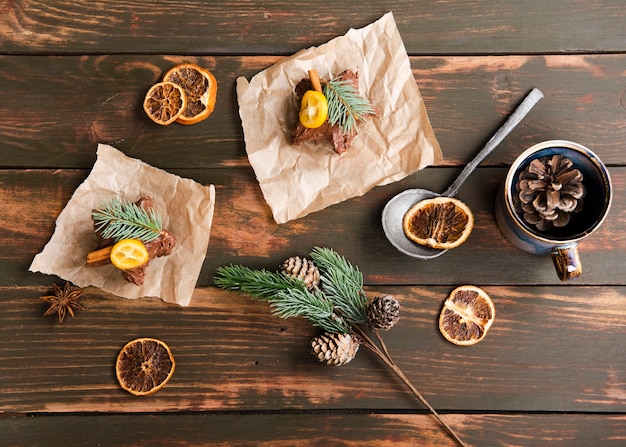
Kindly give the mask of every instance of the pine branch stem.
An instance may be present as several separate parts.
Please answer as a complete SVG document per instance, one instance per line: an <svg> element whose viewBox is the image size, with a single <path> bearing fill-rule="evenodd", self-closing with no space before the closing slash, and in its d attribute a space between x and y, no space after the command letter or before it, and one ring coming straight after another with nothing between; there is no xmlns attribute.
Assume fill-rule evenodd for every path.
<svg viewBox="0 0 626 447"><path fill-rule="evenodd" d="M375 329L374 328L374 333L385 355L390 359L391 359L391 356L382 337L381 336L379 330Z"/></svg>
<svg viewBox="0 0 626 447"><path fill-rule="evenodd" d="M378 347L367 333L359 325L353 325L356 335L361 338L362 344L368 348L382 360L411 391L418 400L429 410L432 415L458 444L460 447L469 447L441 417L434 407L433 408L422 394L421 394L391 357L378 331L374 332L381 344L382 348Z"/></svg>

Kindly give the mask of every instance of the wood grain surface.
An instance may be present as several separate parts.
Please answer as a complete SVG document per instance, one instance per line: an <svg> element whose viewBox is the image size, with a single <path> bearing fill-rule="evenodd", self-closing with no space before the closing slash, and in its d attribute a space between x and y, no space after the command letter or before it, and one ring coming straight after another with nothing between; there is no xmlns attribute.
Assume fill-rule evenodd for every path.
<svg viewBox="0 0 626 447"><path fill-rule="evenodd" d="M149 1L138 4L130 2L114 2L109 6L84 0L73 2L55 0L42 3L30 0L1 0L0 5L0 33L5 51L13 53L122 53L281 54L291 54L305 47L321 44L346 32L348 27L361 28L392 10L409 54L475 54L621 52L626 45L626 25L622 19L623 3L619 0L598 0L591 3L583 0L546 0L540 5L533 1L503 2L490 0L452 1L363 0L356 4L349 0L317 1L314 8L309 1L298 0L289 2L241 0L219 1L186 0L178 2Z"/></svg>
<svg viewBox="0 0 626 447"><path fill-rule="evenodd" d="M112 144L129 155L165 169L171 168L248 166L235 92L236 77L243 76L249 78L277 61L280 57L209 57L122 55L41 57L0 55L0 81L5 88L2 93L3 106L0 110L0 133L4 149L0 155L0 165L6 167L90 168L95 159L97 142ZM626 139L626 85L623 81L626 54L577 55L454 57L411 57L411 66L427 108L429 117L444 154L443 166L463 166L481 148L533 86L541 89L545 97L492 155L485 160L484 165L510 164L526 147L546 139L568 139L589 146L608 164L624 163L623 144ZM216 109L208 120L197 126L157 126L148 119L142 109L143 98L149 87L160 78L165 69L182 62L194 62L211 70L219 81Z"/></svg>
<svg viewBox="0 0 626 447"><path fill-rule="evenodd" d="M624 355L626 282L626 24L621 0L472 1L406 0L317 2L237 1L127 2L0 0L0 444L4 446L141 446L145 445L216 446L452 446L456 444L394 374L363 346L352 363L339 368L322 365L309 352L309 340L320 332L301 319L277 319L265 303L217 288L212 280L218 267L232 263L273 270L289 256L306 256L315 245L332 247L362 269L368 296L391 294L401 302L401 321L383 336L395 361L450 425L470 446L623 446L626 439L626 359ZM411 67L445 158L441 164L305 217L278 226L272 218L246 154L235 89L238 76L249 78L289 55L370 23L392 10L410 58ZM81 302L87 307L60 324L54 316L43 317L47 305L39 299L63 279L27 271L32 260L52 236L57 217L94 164L98 142L111 144L130 156L177 175L216 187L216 206L208 252L189 308L150 298L127 301L91 287L84 290ZM549 257L533 256L514 248L501 234L494 218L494 201L510 164L528 146L547 139L570 139L591 148L608 165L614 188L613 206L602 228L580 244L584 275L573 283L559 282ZM468 242L436 259L424 261L401 255L386 239L380 222L383 206L397 193L413 187L443 192L534 86L546 96L468 180L457 195L473 209L477 221ZM141 106L146 91L170 66L191 61L212 70L218 81L217 107L208 120L193 126L158 127L145 116ZM118 352L127 341L143 335L166 340L177 361L173 379L155 395L137 399L118 387L113 366ZM437 323L443 302L452 289L465 283L483 287L496 303L496 320L484 341L472 347L453 346L440 335Z"/></svg>

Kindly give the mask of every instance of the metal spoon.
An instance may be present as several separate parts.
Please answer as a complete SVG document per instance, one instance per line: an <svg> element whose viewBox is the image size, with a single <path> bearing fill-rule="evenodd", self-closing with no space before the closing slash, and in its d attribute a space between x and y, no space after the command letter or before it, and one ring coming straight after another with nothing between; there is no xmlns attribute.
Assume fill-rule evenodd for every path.
<svg viewBox="0 0 626 447"><path fill-rule="evenodd" d="M535 88L527 96L472 161L467 164L457 178L442 195L426 189L410 189L398 194L387 203L382 214L382 224L386 237L399 251L410 256L422 259L430 259L440 256L448 250L436 249L416 244L405 236L402 225L404 215L413 205L420 201L440 196L447 197L453 197L457 193L461 186L474 170L501 142L521 121L539 100L543 97L543 93Z"/></svg>

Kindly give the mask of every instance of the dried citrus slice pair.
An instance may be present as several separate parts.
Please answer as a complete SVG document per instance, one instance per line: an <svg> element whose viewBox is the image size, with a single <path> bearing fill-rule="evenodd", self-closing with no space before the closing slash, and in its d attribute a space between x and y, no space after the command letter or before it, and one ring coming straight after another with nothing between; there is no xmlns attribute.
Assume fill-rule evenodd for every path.
<svg viewBox="0 0 626 447"><path fill-rule="evenodd" d="M439 320L439 328L443 336L452 343L462 346L474 345L485 337L495 318L495 307L491 299L485 291L478 287L470 285L465 285L454 289L444 303Z"/></svg>
<svg viewBox="0 0 626 447"><path fill-rule="evenodd" d="M168 125L175 121L181 124L189 125L197 123L207 118L214 110L217 92L217 80L209 70L192 63L185 63L173 67L163 74L163 80L150 88L144 100L144 110L151 119L160 125Z"/></svg>
<svg viewBox="0 0 626 447"><path fill-rule="evenodd" d="M403 218L403 231L408 238L418 244L437 249L449 249L457 247L467 240L474 226L474 217L469 207L460 200L449 197L437 197L420 201L411 207L405 214Z"/></svg>
<svg viewBox="0 0 626 447"><path fill-rule="evenodd" d="M175 361L172 353L168 345L158 339L150 338L139 338L129 342L123 347L118 355L116 363L116 376L121 387L133 395L147 395L152 394L161 389L171 378L175 369Z"/></svg>

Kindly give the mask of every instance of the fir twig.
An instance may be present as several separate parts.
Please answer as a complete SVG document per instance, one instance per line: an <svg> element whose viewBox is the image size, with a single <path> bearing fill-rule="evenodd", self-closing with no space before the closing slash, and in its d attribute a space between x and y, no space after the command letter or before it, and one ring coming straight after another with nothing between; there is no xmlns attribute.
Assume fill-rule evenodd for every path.
<svg viewBox="0 0 626 447"><path fill-rule="evenodd" d="M301 279L265 270L253 270L247 267L239 265L230 265L230 266L218 268L214 280L217 285L225 289L239 290L257 299L267 299L277 294L281 291L289 290L294 288L299 289L306 289L306 286Z"/></svg>
<svg viewBox="0 0 626 447"><path fill-rule="evenodd" d="M123 239L138 239L145 243L155 240L160 234L162 230L162 224L160 216L152 209L147 210L129 201L121 200L116 198L104 204L98 208L92 211L92 217L95 223L95 229L100 234L103 239L112 239L116 242Z"/></svg>
<svg viewBox="0 0 626 447"><path fill-rule="evenodd" d="M350 328L343 318L335 313L332 301L326 299L321 292L312 293L307 290L294 289L279 292L276 297L269 300L271 306L275 315L284 318L301 316L307 319L315 326L319 327L328 332L333 333L350 333Z"/></svg>
<svg viewBox="0 0 626 447"><path fill-rule="evenodd" d="M220 287L244 292L255 298L266 300L270 305L274 314L282 318L301 317L308 319L311 323L330 333L350 333L382 360L411 391L458 444L463 447L467 446L417 389L393 360L378 330L370 328L365 324L367 312L367 298L363 290L363 277L361 271L332 249L316 247L311 251L311 257L320 270L322 281L322 289L313 293L308 291L303 280L277 272L273 273L265 270L253 270L243 266L235 265L218 268L214 281Z"/></svg>
<svg viewBox="0 0 626 447"><path fill-rule="evenodd" d="M328 120L331 125L338 124L347 134L356 133L356 125L357 121L365 121L368 115L375 115L375 111L369 100L361 96L351 80L343 80L339 77L329 81L324 84L323 92L328 102Z"/></svg>
<svg viewBox="0 0 626 447"><path fill-rule="evenodd" d="M335 313L333 303L320 292L312 293L308 291L305 284L301 279L285 275L281 273L264 270L254 270L238 265L218 268L214 281L218 286L228 289L239 290L248 294L255 298L268 301L274 314L282 318L296 317L300 316L306 318L314 325L330 332L350 333L349 324L340 316Z"/></svg>
<svg viewBox="0 0 626 447"><path fill-rule="evenodd" d="M337 308L350 322L357 323L362 323L366 320L367 312L367 298L363 291L363 276L360 270L335 251L331 249L323 247L315 247L311 253L311 257L319 268L322 285L324 291L334 303Z"/></svg>

